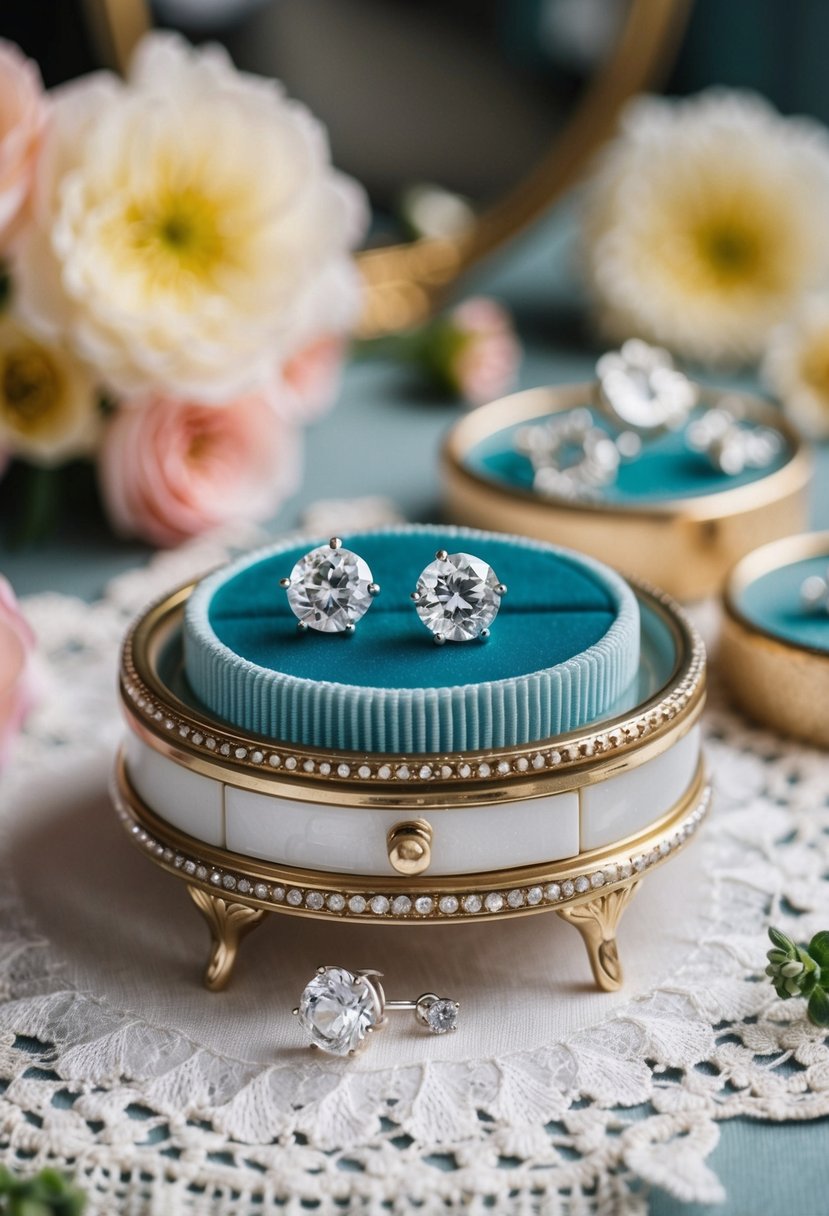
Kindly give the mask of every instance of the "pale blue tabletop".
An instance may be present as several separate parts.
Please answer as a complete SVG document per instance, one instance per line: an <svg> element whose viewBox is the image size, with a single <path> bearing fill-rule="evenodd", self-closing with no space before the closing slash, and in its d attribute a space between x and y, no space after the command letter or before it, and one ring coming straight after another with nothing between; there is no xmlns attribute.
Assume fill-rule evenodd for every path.
<svg viewBox="0 0 829 1216"><path fill-rule="evenodd" d="M429 521L439 517L441 503L435 454L441 437L459 409L448 401L428 400L405 368L379 362L363 363L348 368L339 407L308 434L304 486L274 522L274 528L292 525L305 505L321 498L343 498L377 494L389 497L407 519ZM727 1189L727 1203L716 1207L680 1204L658 1191L652 1195L652 1216L698 1216L705 1212L731 1216L823 1216L829 1209L829 1120L777 1125L738 1119L721 1123L721 1141L708 1161ZM560 216L522 240L479 273L467 287L496 294L512 307L526 349L520 387L589 379L596 354L584 328L570 272L572 254L568 225ZM68 518L59 536L36 549L20 552L0 551L0 568L21 595L48 589L95 598L111 576L146 559L151 551L141 546L120 544L107 535L103 524ZM813 514L814 526L829 527L829 449L820 453Z"/></svg>

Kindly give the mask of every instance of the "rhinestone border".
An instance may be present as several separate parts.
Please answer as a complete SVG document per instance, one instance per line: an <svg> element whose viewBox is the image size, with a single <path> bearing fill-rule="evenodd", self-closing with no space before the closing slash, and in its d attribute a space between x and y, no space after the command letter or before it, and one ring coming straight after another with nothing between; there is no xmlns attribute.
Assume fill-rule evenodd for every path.
<svg viewBox="0 0 829 1216"><path fill-rule="evenodd" d="M117 816L135 844L162 865L177 872L188 881L203 884L216 895L238 897L246 903L276 911L281 910L350 921L412 923L487 920L498 915L509 915L558 907L636 880L679 850L693 837L711 808L712 786L706 784L694 809L645 852L632 853L621 860L586 868L580 874L537 884L501 885L495 888L423 891L408 893L373 887L343 887L330 891L313 886L266 881L236 868L226 868L206 862L195 855L165 844L159 836L147 831L131 812L117 787L111 792Z"/></svg>

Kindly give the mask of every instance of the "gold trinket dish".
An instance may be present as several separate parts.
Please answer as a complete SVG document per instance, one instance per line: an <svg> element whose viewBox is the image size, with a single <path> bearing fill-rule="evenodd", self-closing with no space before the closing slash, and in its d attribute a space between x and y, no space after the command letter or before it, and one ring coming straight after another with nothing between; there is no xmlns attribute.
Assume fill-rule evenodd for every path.
<svg viewBox="0 0 829 1216"><path fill-rule="evenodd" d="M791 536L763 546L743 558L730 573L724 595L724 613L719 656L720 663L734 701L749 715L779 732L822 747L829 747L829 547L829 532Z"/></svg>
<svg viewBox="0 0 829 1216"><path fill-rule="evenodd" d="M597 426L604 425L596 400L596 384L587 383L527 390L498 400L466 414L450 431L441 457L448 518L460 524L512 532L570 546L662 587L683 601L720 593L727 572L738 559L762 543L802 530L807 522L807 494L812 472L811 453L779 411L757 396L729 393L728 401L738 404L747 422L776 435L777 456L764 468L746 468L735 476L713 468L704 455L689 448L684 433L669 431L642 446L638 456L621 458L616 481L581 499L541 494L534 488L532 466L515 441L520 431L572 412L591 409ZM723 392L697 387L700 413L723 402Z"/></svg>

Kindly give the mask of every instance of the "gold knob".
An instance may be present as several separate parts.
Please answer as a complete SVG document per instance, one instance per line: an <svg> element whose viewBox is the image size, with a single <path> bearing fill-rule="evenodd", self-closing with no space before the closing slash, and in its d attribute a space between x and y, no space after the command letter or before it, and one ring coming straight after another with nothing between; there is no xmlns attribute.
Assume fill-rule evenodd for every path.
<svg viewBox="0 0 829 1216"><path fill-rule="evenodd" d="M398 823L389 832L387 838L388 857L393 868L399 873L407 875L417 875L427 870L431 861L432 828L428 822L422 819Z"/></svg>

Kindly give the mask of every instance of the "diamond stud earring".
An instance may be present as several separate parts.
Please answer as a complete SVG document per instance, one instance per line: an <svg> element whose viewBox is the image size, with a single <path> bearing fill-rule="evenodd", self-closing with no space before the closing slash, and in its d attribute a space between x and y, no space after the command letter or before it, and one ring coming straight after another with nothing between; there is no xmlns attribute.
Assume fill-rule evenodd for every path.
<svg viewBox="0 0 829 1216"><path fill-rule="evenodd" d="M481 558L462 552L450 554L444 549L438 549L433 560L421 573L411 597L420 618L433 635L436 644L484 639L489 636L489 627L499 611L502 597L507 594L507 587L498 578L491 566Z"/></svg>
<svg viewBox="0 0 829 1216"><path fill-rule="evenodd" d="M296 562L289 577L280 579L280 585L286 592L289 605L297 620L300 631L311 629L321 632L353 634L357 623L362 619L380 589L364 559L352 551L343 547L340 537L332 537L329 542L310 551Z"/></svg>
<svg viewBox="0 0 829 1216"><path fill-rule="evenodd" d="M298 1006L293 1011L310 1040L311 1045L335 1056L352 1056L363 1046L370 1035L387 1024L386 1012L391 1011L413 1011L417 1022L432 1034L444 1034L457 1030L459 1002L427 992L413 1001L387 1001L381 983L382 973L374 970L351 971L338 966L321 966L303 991Z"/></svg>
<svg viewBox="0 0 829 1216"><path fill-rule="evenodd" d="M781 435L771 428L754 424L744 417L744 408L738 398L725 398L715 407L709 409L687 428L686 441L690 449L706 457L713 468L729 476L736 476L748 469L764 469L772 464L780 452L782 445Z"/></svg>
<svg viewBox="0 0 829 1216"><path fill-rule="evenodd" d="M612 424L622 430L632 430L644 436L682 428L698 399L698 389L691 380L675 367L668 351L637 339L631 339L623 343L619 351L608 352L599 359L596 366L596 401Z"/></svg>
<svg viewBox="0 0 829 1216"><path fill-rule="evenodd" d="M811 613L820 613L829 615L829 569L827 569L826 576L813 575L808 577L802 582L800 590L801 602L805 611Z"/></svg>

